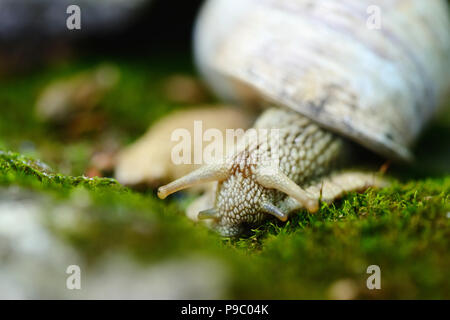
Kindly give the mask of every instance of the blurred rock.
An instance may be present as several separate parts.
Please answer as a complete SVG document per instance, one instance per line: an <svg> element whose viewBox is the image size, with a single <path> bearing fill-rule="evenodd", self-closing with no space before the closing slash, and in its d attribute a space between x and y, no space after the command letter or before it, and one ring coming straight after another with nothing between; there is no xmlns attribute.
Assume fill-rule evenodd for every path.
<svg viewBox="0 0 450 320"><path fill-rule="evenodd" d="M104 260L102 264L95 268L86 280L84 289L86 293L82 298L95 299L100 297L104 299L163 299L167 300L194 299L224 299L228 277L223 267L219 262L209 258L198 256L166 260L145 268L130 261L126 256L114 255Z"/></svg>
<svg viewBox="0 0 450 320"><path fill-rule="evenodd" d="M87 71L79 73L67 79L59 80L49 84L42 92L38 98L36 104L36 110L37 114L41 119L58 122L67 120L70 117L77 113L90 110L96 107L106 93L115 86L118 82L120 75L119 69L115 66L110 64L103 64L90 71Z"/></svg>
<svg viewBox="0 0 450 320"><path fill-rule="evenodd" d="M63 230L81 228L88 218L84 213L91 204L88 192L83 189L78 190L68 201L56 203L52 198L15 187L6 189L0 187L0 299L224 299L227 290L228 274L222 263L210 257L192 254L179 258L174 257L156 261L149 265L139 263L125 252L118 250L99 258L95 264L87 263L80 252L57 236L48 223L50 218L52 227ZM81 290L68 290L66 283L71 274L66 271L72 264L80 267Z"/></svg>
<svg viewBox="0 0 450 320"><path fill-rule="evenodd" d="M76 139L86 134L97 133L102 132L107 123L107 116L103 109L97 108L101 103L106 94L115 87L119 80L120 76L120 71L115 65L109 64L102 64L91 70L78 73L68 78L55 81L44 88L38 98L35 106L37 117L44 121L47 121L55 125L64 136L72 139Z"/></svg>
<svg viewBox="0 0 450 320"><path fill-rule="evenodd" d="M0 189L0 289L0 299L22 299L58 297L58 291L63 291L65 286L65 268L73 261L77 261L77 255L72 249L56 241L42 224L42 218L40 214L45 204L49 199L37 196L29 192L23 191L17 188L5 189Z"/></svg>

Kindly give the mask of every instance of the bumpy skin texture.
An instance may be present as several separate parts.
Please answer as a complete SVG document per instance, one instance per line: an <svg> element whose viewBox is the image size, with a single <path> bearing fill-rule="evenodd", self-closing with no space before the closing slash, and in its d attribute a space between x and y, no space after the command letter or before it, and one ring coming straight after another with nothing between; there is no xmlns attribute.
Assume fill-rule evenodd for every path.
<svg viewBox="0 0 450 320"><path fill-rule="evenodd" d="M253 127L257 129L279 129L278 136L267 133L267 139L256 139L255 135L246 137L245 147L231 158L232 167L230 177L218 184L216 189L214 205L218 212L213 228L225 236L234 236L242 232L245 224L256 225L260 223L269 216L262 206L266 204L271 204L289 214L291 198L278 190L266 188L257 182L257 178L255 174L261 167L271 163L272 156L279 159L278 168L288 177L297 184L303 187L309 186L327 173L338 164L343 155L345 141L337 136L322 129L308 119L293 111L272 108L264 112ZM271 139L280 138L278 146L275 150L277 154L270 147L274 145Z"/></svg>

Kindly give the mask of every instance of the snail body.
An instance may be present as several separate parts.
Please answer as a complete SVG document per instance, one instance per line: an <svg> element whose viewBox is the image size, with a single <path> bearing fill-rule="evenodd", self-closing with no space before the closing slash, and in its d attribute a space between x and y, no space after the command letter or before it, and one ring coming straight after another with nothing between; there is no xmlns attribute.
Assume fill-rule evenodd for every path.
<svg viewBox="0 0 450 320"><path fill-rule="evenodd" d="M384 182L372 174L353 171L336 171L341 158L346 158L348 139L389 159L407 161L412 159L410 148L439 105L450 85L450 46L448 9L445 2L436 0L424 2L420 0L378 1L246 0L241 1L211 0L206 2L196 26L196 55L199 68L208 83L219 96L242 105L270 106L256 122L255 128L278 128L280 132L276 165L267 160L273 150L267 140L262 142L251 137L244 139L241 148L222 162L209 164L159 189L159 196L163 198L172 193L204 182L216 182L216 187L193 204L190 216L208 220L222 235L231 236L239 234L246 223L257 224L271 214L285 222L290 213L303 208L313 213L318 210L318 200L331 201L349 191L363 190L370 186L381 186ZM382 24L376 31L367 27L367 8L373 4L379 8ZM201 210L197 216L192 211Z"/></svg>

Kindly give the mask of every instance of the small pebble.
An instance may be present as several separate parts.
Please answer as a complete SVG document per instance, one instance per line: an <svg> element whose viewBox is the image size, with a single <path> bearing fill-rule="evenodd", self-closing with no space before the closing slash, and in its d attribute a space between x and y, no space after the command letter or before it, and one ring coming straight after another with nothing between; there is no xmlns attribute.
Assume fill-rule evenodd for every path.
<svg viewBox="0 0 450 320"><path fill-rule="evenodd" d="M328 295L330 299L335 300L351 300L357 298L358 294L358 288L354 280L350 279L342 279L333 283L330 287L328 291Z"/></svg>

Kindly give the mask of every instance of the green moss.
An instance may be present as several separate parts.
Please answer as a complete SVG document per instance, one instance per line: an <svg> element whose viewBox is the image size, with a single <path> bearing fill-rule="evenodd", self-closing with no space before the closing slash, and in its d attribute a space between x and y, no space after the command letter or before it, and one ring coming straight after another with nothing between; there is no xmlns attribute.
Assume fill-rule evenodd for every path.
<svg viewBox="0 0 450 320"><path fill-rule="evenodd" d="M450 210L450 177L443 179L430 180L399 185L379 191L370 190L363 194L350 194L340 203L328 206L324 204L318 214L313 216L303 213L291 220L289 224L284 226L269 223L259 230L260 244L260 256L265 258L268 275L282 269L281 279L287 286L280 294L285 290L291 291L286 296L295 295L299 292L318 291L318 297L322 294L316 287L322 283L326 286L341 278L354 279L360 286L361 296L371 297L373 293L364 288L365 271L368 265L380 265L383 275L383 290L377 295L381 298L412 298L416 297L441 298L448 297L450 292L450 283L446 271L450 266L448 253L450 237L450 219L446 216ZM239 247L250 247L254 245L254 239L241 239ZM297 283L288 281L296 278L302 280ZM405 288L415 288L411 292ZM307 289L305 283L309 284Z"/></svg>
<svg viewBox="0 0 450 320"><path fill-rule="evenodd" d="M108 187L112 189L124 189L118 184L116 180L109 178L89 178L82 176L75 177L62 175L54 172L49 166L41 162L19 154L11 152L0 151L0 185L19 185L45 191L52 190L59 192L64 192L78 186L85 186L92 190Z"/></svg>
<svg viewBox="0 0 450 320"><path fill-rule="evenodd" d="M391 187L379 191L369 190L362 194L349 194L341 201L331 205L323 204L319 212L313 216L302 211L285 224L269 221L246 237L238 239L223 239L201 226L196 226L186 219L178 202L162 202L152 194L141 194L120 186L112 179L73 177L53 173L40 163L14 153L0 153L0 180L2 185L19 185L46 194L53 194L55 202L52 206L69 206L76 211L77 222L70 226L58 224L58 210L50 210L47 219L50 229L85 255L88 260L94 262L104 253L113 250L126 250L145 263L172 256L177 257L194 252L212 256L222 261L232 271L230 298L327 298L330 285L341 279L351 279L356 285L356 296L362 298L449 298L450 284L447 273L449 269L450 221L447 215L450 210L450 177L413 181L403 184L395 182ZM367 266L380 265L382 272L382 291L369 291L365 286Z"/></svg>

